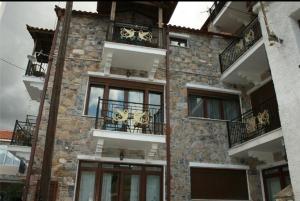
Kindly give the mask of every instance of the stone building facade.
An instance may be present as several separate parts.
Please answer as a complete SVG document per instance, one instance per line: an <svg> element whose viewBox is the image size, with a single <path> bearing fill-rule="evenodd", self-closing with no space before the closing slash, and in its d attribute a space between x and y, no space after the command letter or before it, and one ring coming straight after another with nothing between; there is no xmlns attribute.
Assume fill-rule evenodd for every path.
<svg viewBox="0 0 300 201"><path fill-rule="evenodd" d="M149 158L146 156L153 150L153 142L143 142L146 147L150 146L149 150L125 148L121 148L114 146L117 142L107 137L103 137L99 140L95 123L95 117L86 114L87 101L91 79L103 80L109 79L116 83L134 83L138 85L157 85L164 89L163 96L165 96L166 70L166 57L161 58L156 67L154 78L149 78L150 72L143 69L130 69L113 65L109 66L109 73L106 72L107 64L105 53L107 35L110 19L108 15L78 11L73 11L69 31L57 121L51 178L56 183L55 200L80 200L81 163L90 162L97 162L123 164L140 164L146 167L155 165L163 167L161 175L165 175L166 159L166 143L159 143L154 155ZM244 86L222 82L219 56L233 38L226 35L173 26L169 26L169 37L187 41L184 47L173 45L169 45L170 92L171 158L171 200L178 201L198 199L193 194L192 174L191 169L201 169L201 168L244 171L247 191L247 200L259 201L263 199L260 176L257 166L266 163L254 154L246 159L239 156L233 156L229 152L230 148L228 136L228 119L197 117L190 115L190 91L204 91L238 96L239 114L251 109L251 101L247 91L253 87L251 84ZM64 10L60 8L55 8L59 18L59 25L56 31L57 39L53 41L54 52L47 91L47 95L43 107L42 118L39 129L33 167L30 177L30 182L27 200L35 200L37 187L41 172L44 151L46 150L45 141L48 119L51 93L54 77L56 62L62 27ZM163 176L159 200L165 200L165 176ZM120 147L127 143L132 143L133 139L119 139ZM95 197L91 200L101 200L97 192L93 190ZM140 194L140 200L146 200L146 192ZM97 150L98 145L102 151ZM122 153L124 158L120 158Z"/></svg>

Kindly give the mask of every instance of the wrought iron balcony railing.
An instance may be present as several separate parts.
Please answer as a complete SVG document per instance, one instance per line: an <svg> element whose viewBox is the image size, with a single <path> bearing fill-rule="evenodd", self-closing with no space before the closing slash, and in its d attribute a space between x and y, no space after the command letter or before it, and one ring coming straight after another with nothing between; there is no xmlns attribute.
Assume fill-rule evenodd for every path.
<svg viewBox="0 0 300 201"><path fill-rule="evenodd" d="M249 24L241 33L240 35L240 39L234 39L227 47L219 56L220 64L222 73L226 70L240 57L249 49L262 37L260 25L257 17L251 22Z"/></svg>
<svg viewBox="0 0 300 201"><path fill-rule="evenodd" d="M25 75L30 76L40 77L44 77L45 76L48 64L47 63L37 62L33 62L29 60L28 63L26 70Z"/></svg>
<svg viewBox="0 0 300 201"><path fill-rule="evenodd" d="M255 138L261 135L281 127L278 109L277 101L275 97L269 99L257 107L250 110L246 112L240 116L228 122L227 121L228 133L229 147L233 147L237 145L247 141Z"/></svg>
<svg viewBox="0 0 300 201"><path fill-rule="evenodd" d="M214 1L214 3L211 7L210 9L209 7L210 19L212 22L220 12L227 2L228 1Z"/></svg>
<svg viewBox="0 0 300 201"><path fill-rule="evenodd" d="M33 133L35 128L36 122L36 116L31 115L27 115L26 119L24 122L16 120L16 121L11 142L12 145L31 146L31 142Z"/></svg>
<svg viewBox="0 0 300 201"><path fill-rule="evenodd" d="M130 44L142 46L153 47L157 48L158 47L162 48L162 31L164 30L154 27L144 26L125 23L113 22L115 23L110 24L109 27L107 34L107 40L110 41L114 42Z"/></svg>
<svg viewBox="0 0 300 201"><path fill-rule="evenodd" d="M98 101L96 116L95 127L97 129L99 128L105 130L120 131L124 132L137 133L164 135L164 116L163 107L160 105L145 104L141 103L127 102L121 101L107 100L99 98Z"/></svg>

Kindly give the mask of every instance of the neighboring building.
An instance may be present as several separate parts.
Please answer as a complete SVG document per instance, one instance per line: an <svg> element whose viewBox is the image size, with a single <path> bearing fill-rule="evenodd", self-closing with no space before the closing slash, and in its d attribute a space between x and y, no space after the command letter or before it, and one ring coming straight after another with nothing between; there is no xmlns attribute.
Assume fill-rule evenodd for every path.
<svg viewBox="0 0 300 201"><path fill-rule="evenodd" d="M220 62L222 74L220 79L225 83L229 83L244 87L251 99L251 108L238 119L232 120L229 124L230 149L229 155L246 161L251 157L255 157L265 164L255 167L261 173L263 200L275 200L276 193L291 183L294 194L296 200L300 200L300 159L298 155L300 151L299 143L300 139L298 123L300 119L300 91L299 72L300 56L300 2L294 2L259 2L255 1L239 2L228 1L224 2L216 1L211 9L211 14L202 30L231 33L237 36L220 55ZM258 128L261 118L258 113L258 108L262 111L267 111L268 127ZM252 135L247 135L247 129L258 130ZM245 129L240 122L246 122Z"/></svg>
<svg viewBox="0 0 300 201"><path fill-rule="evenodd" d="M17 200L21 199L23 189L29 160L30 156L31 148L32 135L35 128L35 117L28 115L27 114L26 121L23 122L16 120L15 125L13 132L11 131L0 131L0 192L1 200Z"/></svg>
<svg viewBox="0 0 300 201"><path fill-rule="evenodd" d="M171 128L170 138L171 166L171 201L200 200L273 200L272 196L290 183L289 171L297 176L287 165L284 144L286 128L281 127L283 121L277 105L278 96L269 57L260 21L251 10L254 4L244 2L237 3L244 14L250 12L245 18L230 12L228 4L235 6L235 2L225 3L225 7L218 8L209 18L204 28L214 31L198 30L174 26L166 26L176 6L176 2L101 2L97 6L98 13L73 10L68 39L58 114L51 177L50 200L101 201L124 200L163 201L166 195L166 102L167 77L169 77L170 101L169 109ZM45 99L38 99L42 104L43 110L37 138L27 200L37 200L37 193L41 172L45 142L51 95L57 56L65 10L56 6L58 21L57 29L53 31L27 26L36 44L28 65L28 70L24 81L31 97L41 97L43 82L47 89ZM33 80L43 76L49 72L49 84L42 79L38 91ZM42 72L38 70L36 62L46 66L48 70ZM297 193L297 182L292 180L293 189ZM243 41L233 35L242 35ZM170 46L166 45L166 40L170 40ZM43 49L42 54L35 54ZM167 66L170 70L166 76ZM169 36L164 34L169 30Z"/></svg>

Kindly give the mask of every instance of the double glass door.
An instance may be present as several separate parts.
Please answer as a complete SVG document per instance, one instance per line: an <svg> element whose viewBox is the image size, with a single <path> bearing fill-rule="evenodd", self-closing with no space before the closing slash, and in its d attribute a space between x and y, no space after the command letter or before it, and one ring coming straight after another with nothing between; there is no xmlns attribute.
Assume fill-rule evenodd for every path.
<svg viewBox="0 0 300 201"><path fill-rule="evenodd" d="M288 167L286 164L285 166L281 166L263 170L263 173L264 185L266 201L275 201L275 195L291 183L289 173Z"/></svg>
<svg viewBox="0 0 300 201"><path fill-rule="evenodd" d="M162 201L162 168L155 166L144 166L112 164L100 164L96 163L97 168L85 167L81 167L79 174L78 188L77 197L77 201Z"/></svg>

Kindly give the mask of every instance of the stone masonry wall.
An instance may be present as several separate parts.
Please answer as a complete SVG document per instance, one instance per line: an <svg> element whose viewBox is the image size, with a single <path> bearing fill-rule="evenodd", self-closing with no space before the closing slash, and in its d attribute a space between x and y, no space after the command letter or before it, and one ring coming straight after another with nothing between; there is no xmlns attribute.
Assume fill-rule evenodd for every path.
<svg viewBox="0 0 300 201"><path fill-rule="evenodd" d="M191 199L190 190L189 161L228 164L240 164L228 156L227 128L225 121L214 121L187 117L187 91L185 84L189 82L196 82L212 86L232 88L231 86L225 86L219 81L220 73L218 59L218 55L225 47L228 42L221 38L201 35L193 35L189 38L190 48L171 47L170 63L171 115L171 155L172 177L171 183L172 201L182 201ZM87 71L102 72L104 68L100 67L103 44L106 34L108 19L93 17L73 15L70 28L62 83L54 150L52 165L52 179L58 181L58 188L57 201L73 201L76 181L77 161L77 154L95 155L96 141L91 135L90 129L94 127L94 119L83 115L85 98L88 81ZM33 200L37 181L41 171L45 137L49 112L51 92L53 83L56 60L56 56L58 52L60 34L62 27L60 25L58 39L56 43L55 56L51 71L51 75L47 92L38 139L38 144L35 155L33 174L31 176L29 200ZM160 65L155 76L156 79L165 79L164 60ZM103 156L117 156L118 150L103 150ZM127 71L112 67L110 72L114 74L126 75ZM165 147L161 147L156 159L165 160ZM146 72L129 71L134 76L146 77ZM139 154L127 150L128 156L140 158Z"/></svg>
<svg viewBox="0 0 300 201"><path fill-rule="evenodd" d="M216 87L233 88L232 86L222 84L219 80L221 75L218 57L219 53L226 47L227 41L221 38L202 35L190 35L189 42L189 48L171 46L170 63L170 98L171 138L171 173L172 177L171 184L171 201L187 201L191 200L190 183L190 173L189 162L199 162L221 164L242 164L238 161L229 157L228 152L227 126L225 121L212 120L208 120L197 118L188 117L188 113L187 92L186 83L196 82L197 83ZM257 188L259 181L255 175L249 176L251 196L260 195L260 189Z"/></svg>

